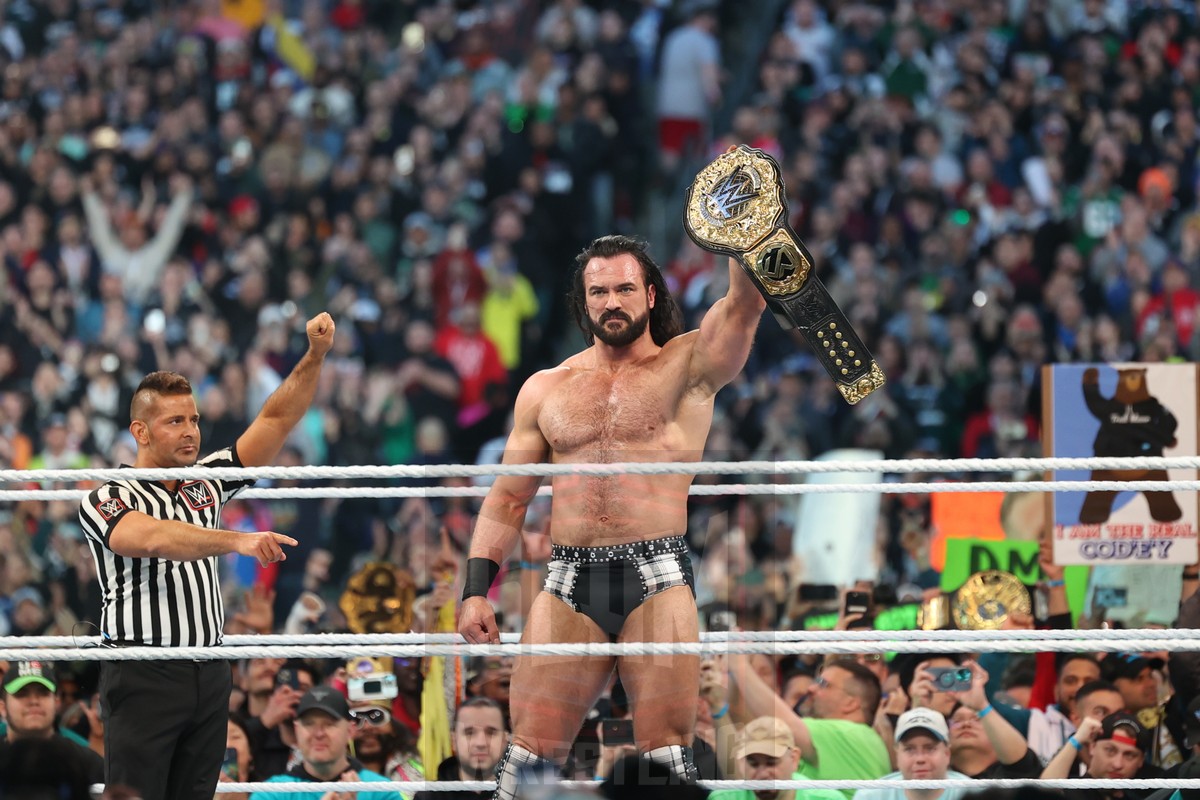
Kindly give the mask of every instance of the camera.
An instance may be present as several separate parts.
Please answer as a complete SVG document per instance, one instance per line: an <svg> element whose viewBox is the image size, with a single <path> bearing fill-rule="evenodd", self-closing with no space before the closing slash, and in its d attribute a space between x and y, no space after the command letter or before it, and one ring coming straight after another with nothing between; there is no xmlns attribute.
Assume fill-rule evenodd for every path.
<svg viewBox="0 0 1200 800"><path fill-rule="evenodd" d="M600 737L602 744L606 746L627 745L634 745L633 724L631 720L610 718L601 720Z"/></svg>
<svg viewBox="0 0 1200 800"><path fill-rule="evenodd" d="M391 700L398 696L398 684L394 674L376 673L363 677L357 677L349 678L347 682L349 701Z"/></svg>
<svg viewBox="0 0 1200 800"><path fill-rule="evenodd" d="M936 691L944 692L955 691L966 691L971 688L972 680L972 673L970 669L963 667L946 667L942 668L928 668Z"/></svg>

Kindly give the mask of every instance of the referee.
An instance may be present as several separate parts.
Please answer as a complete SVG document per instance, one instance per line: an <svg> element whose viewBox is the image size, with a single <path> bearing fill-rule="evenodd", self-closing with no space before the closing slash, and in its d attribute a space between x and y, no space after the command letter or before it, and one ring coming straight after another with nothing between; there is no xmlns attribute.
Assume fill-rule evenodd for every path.
<svg viewBox="0 0 1200 800"><path fill-rule="evenodd" d="M103 594L102 634L113 646L215 646L221 644L224 613L218 578L218 557L232 552L256 558L263 566L287 558L281 546L298 544L292 537L272 532L239 533L218 528L223 504L252 483L252 479L167 481L115 480L91 492L81 505L80 519L94 557ZM152 660L101 662L100 696L105 738L105 781L137 788L144 800L213 800L225 748L232 673L226 661ZM270 464L312 402L324 358L333 344L335 325L329 314L323 312L307 322L308 350L234 445L198 461L200 444L199 415L188 379L173 372L154 372L144 378L132 399L130 430L137 443L136 468L214 467L256 467Z"/></svg>

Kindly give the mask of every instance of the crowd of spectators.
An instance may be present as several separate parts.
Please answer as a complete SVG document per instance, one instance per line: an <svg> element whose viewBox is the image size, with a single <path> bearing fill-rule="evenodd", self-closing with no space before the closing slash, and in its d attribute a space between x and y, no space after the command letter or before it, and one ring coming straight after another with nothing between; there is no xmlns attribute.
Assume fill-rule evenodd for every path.
<svg viewBox="0 0 1200 800"><path fill-rule="evenodd" d="M632 231L686 183L690 170L736 142L767 150L783 167L793 225L817 260L816 271L889 375L888 388L849 408L796 337L765 317L747 370L720 394L707 456L722 459L807 459L843 446L906 456L1037 456L1044 363L1196 360L1200 346L1200 210L1197 206L1200 24L1194 4L1143 0L800 0L762 4L764 47L746 64L729 63L729 30L747 31L742 2L577 0L45 0L8 0L0 15L0 467L77 468L131 463L135 447L125 430L131 390L147 370L177 369L196 387L207 451L232 443L304 350L304 320L328 309L340 328L316 401L281 457L281 465L495 463L518 385L579 346L563 302L574 253L599 233ZM224 565L231 631L343 630L338 598L349 574L369 560L408 565L418 598L415 625L426 630L455 594L430 567L437 553L456 561L471 533L473 500L238 500L225 511L224 527L288 532L303 542L285 563L267 572L233 557ZM735 659L708 667L699 731L722 774L805 771L817 742L840 733L805 719L850 720L856 735L905 714L918 668L859 657L852 668ZM0 508L0 634L95 633L100 588L71 503L33 501ZM1033 667L967 664L975 680L913 731L932 733L911 751L884 729L878 774L948 753L954 769L974 776L1013 763L1036 775L1068 742L1018 714L980 713L986 703L1020 709ZM790 625L791 540L774 498L725 498L696 505L691 531L703 596L728 603L743 628ZM1071 686L1031 713L1074 728L1087 756L1069 774L1109 768L1089 761L1106 740L1140 751L1146 764L1173 770L1190 754L1188 686L1161 661L1103 661L1123 703L1080 715ZM302 759L287 724L308 687L341 680L343 665L287 665L307 682L277 687L278 663L241 665L237 748L243 775L281 775ZM900 584L927 570L928 498L886 499L880 516L880 582ZM360 745L360 759L380 775L416 774L421 663L394 663L401 688L381 742ZM675 233L651 244L691 325L724 290L725 264ZM61 668L56 687L69 730L99 748L90 670ZM468 665L470 692L504 705L509 664L500 659ZM519 629L523 596L500 592L506 626ZM723 751L715 732L735 719L751 726ZM751 722L773 706L786 706L784 729ZM1121 682L1153 683L1154 701L1142 705ZM1037 674L1054 685L1073 671L1039 663ZM615 695L603 715L627 712ZM731 695L736 712L713 721Z"/></svg>

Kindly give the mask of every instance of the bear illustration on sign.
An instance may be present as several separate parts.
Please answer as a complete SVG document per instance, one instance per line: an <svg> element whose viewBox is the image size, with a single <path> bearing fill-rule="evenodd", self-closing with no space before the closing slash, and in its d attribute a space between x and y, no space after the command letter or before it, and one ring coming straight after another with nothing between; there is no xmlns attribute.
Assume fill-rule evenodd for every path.
<svg viewBox="0 0 1200 800"><path fill-rule="evenodd" d="M1083 372L1082 389L1087 408L1101 423L1093 444L1096 457L1163 456L1164 448L1176 446L1177 420L1167 408L1151 395L1147 385L1145 369L1119 369L1117 388L1112 398L1102 396L1099 386L1099 370L1089 367ZM1109 519L1117 491L1093 491L1088 493L1081 509L1079 520L1081 524L1101 524ZM1170 491L1145 491L1151 519L1160 522L1173 522L1182 518L1182 511ZM1167 471L1162 469L1135 469L1131 470L1093 470L1091 475L1092 480L1168 481Z"/></svg>

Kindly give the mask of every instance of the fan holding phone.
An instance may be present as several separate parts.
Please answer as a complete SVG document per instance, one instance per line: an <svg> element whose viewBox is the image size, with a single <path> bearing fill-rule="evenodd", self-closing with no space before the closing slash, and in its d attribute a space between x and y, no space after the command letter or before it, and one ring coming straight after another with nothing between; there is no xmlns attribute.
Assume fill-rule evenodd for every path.
<svg viewBox="0 0 1200 800"><path fill-rule="evenodd" d="M247 781L251 780L250 771L250 766L252 758L250 740L242 724L232 717L228 722L226 748L219 777L220 783ZM230 793L223 796L232 800L246 800L248 793Z"/></svg>
<svg viewBox="0 0 1200 800"><path fill-rule="evenodd" d="M608 778L615 764L626 757L637 753L632 720L621 718L607 718L600 721L598 730L601 747L595 775L597 781Z"/></svg>
<svg viewBox="0 0 1200 800"><path fill-rule="evenodd" d="M945 715L949 721L953 768L974 778L1011 778L1038 777L1041 771L1040 761L1022 736L1001 714L994 712L985 690L989 675L976 661L968 659L956 666L936 667L925 661L918 665L912 687L913 707L939 708L947 705L941 698L949 699L953 710Z"/></svg>

